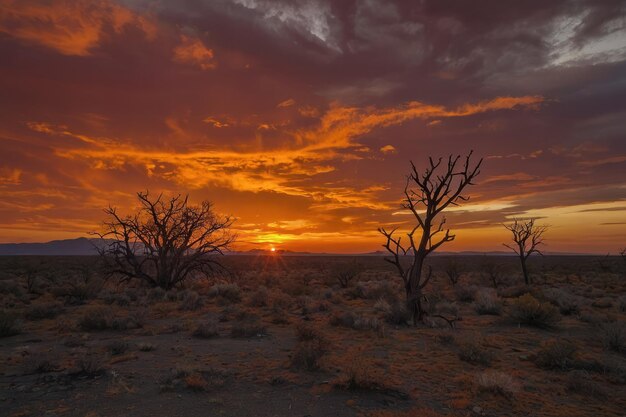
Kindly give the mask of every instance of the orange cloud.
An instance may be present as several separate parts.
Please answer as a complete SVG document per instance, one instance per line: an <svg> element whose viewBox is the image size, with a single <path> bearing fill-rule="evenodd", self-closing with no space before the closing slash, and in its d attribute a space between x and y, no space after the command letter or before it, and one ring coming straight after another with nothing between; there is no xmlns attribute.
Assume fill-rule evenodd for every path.
<svg viewBox="0 0 626 417"><path fill-rule="evenodd" d="M141 30L147 38L152 39L156 36L156 25L148 18L137 14L127 8L115 4L107 0L96 2L91 2L84 0L27 1L15 0L0 0L0 31L28 43L38 44L55 50L65 55L85 56L90 54L92 49L99 45L110 27L117 34L121 33L126 27L131 26Z"/></svg>
<svg viewBox="0 0 626 417"><path fill-rule="evenodd" d="M204 70L214 69L216 65L214 61L214 55L213 50L207 48L202 41L196 38L189 37L185 35L181 35L181 42L173 51L173 58L175 62L186 64L195 65Z"/></svg>
<svg viewBox="0 0 626 417"><path fill-rule="evenodd" d="M351 108L334 106L320 119L319 126L294 132L284 131L287 137L295 138L278 147L237 150L230 148L196 148L177 151L173 150L152 149L105 138L95 138L71 132L67 128L40 123L30 123L31 129L42 133L74 138L88 145L75 148L68 142L67 146L58 146L55 151L57 155L66 158L89 161L92 167L101 170L123 170L128 166L141 167L149 177L158 177L192 189L215 185L239 191L270 191L288 195L306 197L314 202L313 207L320 210L358 207L384 211L398 202L380 201L379 194L387 188L380 185L358 188L326 182L322 185L303 185L303 180L334 171L336 162L341 160L362 159L368 156L365 148L357 142L356 138L375 129L400 124L408 120L419 118L463 117L487 111L520 106L540 102L538 98L503 98L450 110L442 106L434 106L413 102L403 106L380 109L372 108ZM388 145L381 151L390 153L394 145Z"/></svg>

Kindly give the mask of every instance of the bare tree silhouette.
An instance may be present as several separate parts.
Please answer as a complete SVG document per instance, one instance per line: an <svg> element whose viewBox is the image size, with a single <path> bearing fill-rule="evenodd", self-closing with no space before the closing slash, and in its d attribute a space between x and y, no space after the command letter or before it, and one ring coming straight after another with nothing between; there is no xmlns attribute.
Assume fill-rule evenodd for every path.
<svg viewBox="0 0 626 417"><path fill-rule="evenodd" d="M121 281L141 280L152 286L169 289L181 283L194 274L208 274L224 267L211 255L222 254L236 238L229 230L233 222L233 218L219 216L214 213L212 203L205 201L198 206L188 205L188 195L184 197L180 195L165 200L162 194L152 200L148 192L138 192L137 196L140 203L140 209L134 214L123 217L119 215L115 207L104 209L109 219L104 222L104 231L93 233L103 239L103 243L98 249L104 260L109 272L120 277Z"/></svg>
<svg viewBox="0 0 626 417"><path fill-rule="evenodd" d="M542 255L541 251L537 247L543 244L543 235L550 226L544 225L535 225L536 219L513 219L513 223L502 225L512 233L512 239L515 245L514 246L504 243L502 244L516 253L520 259L523 274L526 285L530 285L531 281L527 268L526 262L528 258L534 253Z"/></svg>
<svg viewBox="0 0 626 417"><path fill-rule="evenodd" d="M459 201L465 201L469 198L461 195L466 186L473 185L472 181L480 172L481 159L474 165L471 160L472 151L466 157L463 165L459 164L460 156L448 156L446 165L441 157L436 161L429 157L429 164L422 174L411 161L412 172L408 175L404 192L403 207L409 210L415 218L416 224L406 235L408 242L403 245L401 237L394 236L397 229L388 231L383 228L377 230L386 237L386 243L382 246L393 256L385 260L395 266L404 283L408 308L413 318L414 325L419 321L423 321L425 313L422 303L424 297L423 290L433 275L430 267L427 274L423 274L424 261L428 255L445 243L454 240L455 235L451 234L449 229L444 229L446 218L439 215L450 205L457 205ZM402 258L412 254L410 265L406 266Z"/></svg>

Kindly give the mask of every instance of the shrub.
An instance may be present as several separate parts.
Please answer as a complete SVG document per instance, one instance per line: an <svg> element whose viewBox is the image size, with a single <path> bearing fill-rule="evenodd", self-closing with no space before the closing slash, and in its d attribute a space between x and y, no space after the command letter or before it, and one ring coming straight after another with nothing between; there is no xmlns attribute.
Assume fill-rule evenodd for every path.
<svg viewBox="0 0 626 417"><path fill-rule="evenodd" d="M188 389L194 391L208 391L219 388L225 385L227 376L225 372L212 368L205 370L193 370L177 368L170 371L170 373L161 383L161 391L173 391L179 389Z"/></svg>
<svg viewBox="0 0 626 417"><path fill-rule="evenodd" d="M45 303L33 305L25 312L25 317L31 320L51 319L55 317L64 311L62 304L55 302L48 302L50 303Z"/></svg>
<svg viewBox="0 0 626 417"><path fill-rule="evenodd" d="M250 296L249 304L254 307L264 307L268 305L269 298L269 294L268 289L264 286L259 286L257 290Z"/></svg>
<svg viewBox="0 0 626 417"><path fill-rule="evenodd" d="M100 358L93 353L86 353L77 358L75 362L75 368L73 372L73 375L86 378L94 378L103 375L105 371L103 364Z"/></svg>
<svg viewBox="0 0 626 417"><path fill-rule="evenodd" d="M406 307L405 303L399 301L392 304L389 311L384 318L387 323L394 325L406 325L411 319L411 314Z"/></svg>
<svg viewBox="0 0 626 417"><path fill-rule="evenodd" d="M502 308L502 303L497 295L496 291L492 289L484 288L476 292L474 304L474 308L477 313L483 315L500 315Z"/></svg>
<svg viewBox="0 0 626 417"><path fill-rule="evenodd" d="M194 291L184 291L181 302L179 306L179 310L192 311L197 310L202 307L203 303L202 299L198 293Z"/></svg>
<svg viewBox="0 0 626 417"><path fill-rule="evenodd" d="M374 305L374 310L378 312L384 313L386 315L390 313L391 311L391 306L386 300L382 299L378 299Z"/></svg>
<svg viewBox="0 0 626 417"><path fill-rule="evenodd" d="M138 345L138 349L143 352L147 352L156 350L157 346L151 343L141 343Z"/></svg>
<svg viewBox="0 0 626 417"><path fill-rule="evenodd" d="M580 312L581 303L579 298L563 290L555 288L551 288L543 291L543 296L554 305L558 308L561 314L565 315L569 315L576 314Z"/></svg>
<svg viewBox="0 0 626 417"><path fill-rule="evenodd" d="M211 319L206 320L198 325L192 334L193 337L202 338L206 339L211 338L217 337L219 335L218 324L218 320L214 318L209 318Z"/></svg>
<svg viewBox="0 0 626 417"><path fill-rule="evenodd" d="M335 276L341 288L348 288L350 284L362 271L362 268L356 261L344 263L339 266L335 272Z"/></svg>
<svg viewBox="0 0 626 417"><path fill-rule="evenodd" d="M574 356L577 350L576 345L569 341L562 339L552 339L542 343L541 347L535 358L535 363L540 367L545 369L562 370L572 369L575 364L575 360Z"/></svg>
<svg viewBox="0 0 626 417"><path fill-rule="evenodd" d="M509 311L509 317L515 322L520 324L532 326L540 328L552 328L559 322L561 318L557 309L548 303L542 303L530 294L526 294L513 301L511 309Z"/></svg>
<svg viewBox="0 0 626 417"><path fill-rule="evenodd" d="M568 373L566 385L569 391L602 399L608 398L607 394L601 386L592 380L588 372L581 370L573 370Z"/></svg>
<svg viewBox="0 0 626 417"><path fill-rule="evenodd" d="M508 374L503 372L491 370L488 370L481 373L477 376L477 384L480 391L491 392L500 395L510 400L519 390L519 384Z"/></svg>
<svg viewBox="0 0 626 417"><path fill-rule="evenodd" d="M328 342L324 336L316 329L310 325L301 323L296 327L296 331L298 342L294 350L290 365L294 367L307 370L314 370L319 369L321 359L328 351Z"/></svg>
<svg viewBox="0 0 626 417"><path fill-rule="evenodd" d="M384 381L384 377L381 372L378 371L371 359L364 357L361 355L357 355L343 372L343 376L338 381L335 385L344 389L351 390L366 390L370 391L379 390L388 390L388 389Z"/></svg>
<svg viewBox="0 0 626 417"><path fill-rule="evenodd" d="M458 346L459 348L458 355L461 360L473 364L478 364L487 366L491 363L493 354L484 347L484 345L480 339L472 338L461 341Z"/></svg>
<svg viewBox="0 0 626 417"><path fill-rule="evenodd" d="M128 350L130 346L129 345L126 341L122 340L116 340L112 342L107 346L112 355L120 355L124 353Z"/></svg>
<svg viewBox="0 0 626 417"><path fill-rule="evenodd" d="M233 283L228 284L215 284L209 291L208 295L213 298L216 297L220 297L224 299L233 303L237 303L241 301L241 293L240 289L238 285Z"/></svg>
<svg viewBox="0 0 626 417"><path fill-rule="evenodd" d="M465 286L461 285L459 286L455 286L455 293L457 301L466 302L471 302L474 300L477 289L477 286Z"/></svg>
<svg viewBox="0 0 626 417"><path fill-rule="evenodd" d="M231 336L235 338L242 338L260 336L266 335L266 326L263 325L258 317L253 315L242 318L233 323L231 330Z"/></svg>
<svg viewBox="0 0 626 417"><path fill-rule="evenodd" d="M167 292L162 288L160 287L154 287L149 290L147 294L147 299L151 302L157 302L165 300L167 296Z"/></svg>
<svg viewBox="0 0 626 417"><path fill-rule="evenodd" d="M353 324L354 326L355 317L354 313L348 312L335 312L330 316L329 321L330 325L334 326L338 326L352 328Z"/></svg>
<svg viewBox="0 0 626 417"><path fill-rule="evenodd" d="M109 308L101 307L92 307L87 310L79 320L78 324L81 329L85 331L96 331L105 330L111 328L113 323L113 318L111 312Z"/></svg>
<svg viewBox="0 0 626 417"><path fill-rule="evenodd" d="M58 369L58 365L49 354L41 354L41 353L36 355L33 359L33 362L29 366L28 372L37 374L42 373L47 373L56 371Z"/></svg>
<svg viewBox="0 0 626 417"><path fill-rule="evenodd" d="M620 353L626 353L626 325L619 322L615 322L603 326L603 341L606 348L613 351Z"/></svg>
<svg viewBox="0 0 626 417"><path fill-rule="evenodd" d="M620 312L626 312L626 295L623 295L618 298L618 308Z"/></svg>

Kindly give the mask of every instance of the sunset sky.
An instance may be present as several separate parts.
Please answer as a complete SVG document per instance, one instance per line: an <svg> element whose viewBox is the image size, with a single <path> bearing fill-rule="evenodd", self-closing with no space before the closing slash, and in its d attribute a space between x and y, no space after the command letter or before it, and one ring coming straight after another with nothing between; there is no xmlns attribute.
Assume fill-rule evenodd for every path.
<svg viewBox="0 0 626 417"><path fill-rule="evenodd" d="M428 156L474 153L485 160L475 186L469 189L470 201L448 212L448 224L458 237L442 250L502 250L508 234L501 224L514 217L535 217L552 226L546 234L547 251L614 253L626 245L626 1L541 0L515 1L251 0L14 0L0 1L0 242L32 242L79 237L98 229L109 203L127 214L135 208L137 191L189 193L192 201L212 200L219 212L236 216L237 249L264 248L349 253L379 250L384 239L376 231L378 226L408 228L413 219L399 207L410 160L422 168Z"/></svg>

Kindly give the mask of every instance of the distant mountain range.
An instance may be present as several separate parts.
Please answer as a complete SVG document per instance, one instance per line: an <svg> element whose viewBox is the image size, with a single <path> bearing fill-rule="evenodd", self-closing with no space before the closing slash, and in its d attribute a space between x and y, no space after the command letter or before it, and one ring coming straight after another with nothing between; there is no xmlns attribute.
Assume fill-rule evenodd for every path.
<svg viewBox="0 0 626 417"><path fill-rule="evenodd" d="M36 255L41 256L76 256L97 255L96 245L102 242L96 238L82 238L62 240L56 240L44 243L14 243L0 244L0 256ZM253 249L253 250L237 252L229 252L228 255L269 255L278 254L282 256L384 256L388 254L382 251L378 251L366 253L348 254L324 253L300 252L294 252L286 250L277 250L276 252L260 249ZM433 256L459 255L466 256L510 256L515 255L511 252L503 251L482 252L474 251L448 252L443 251L441 252L434 252ZM559 255L563 256L574 255L594 255L591 254L550 252L546 255Z"/></svg>

